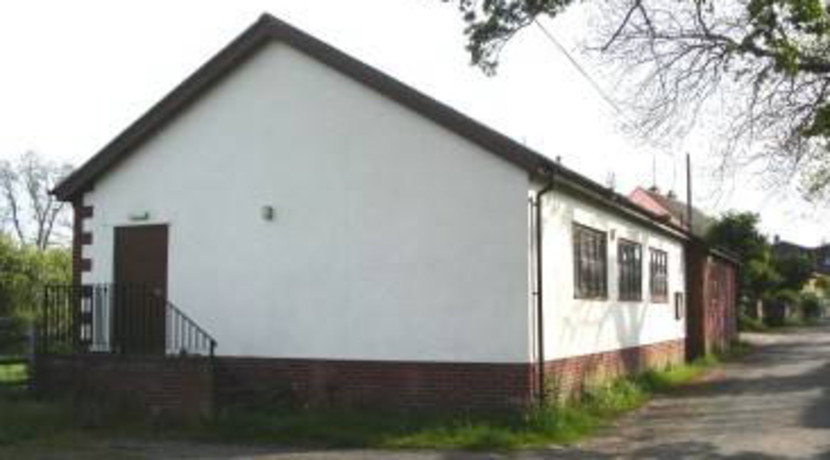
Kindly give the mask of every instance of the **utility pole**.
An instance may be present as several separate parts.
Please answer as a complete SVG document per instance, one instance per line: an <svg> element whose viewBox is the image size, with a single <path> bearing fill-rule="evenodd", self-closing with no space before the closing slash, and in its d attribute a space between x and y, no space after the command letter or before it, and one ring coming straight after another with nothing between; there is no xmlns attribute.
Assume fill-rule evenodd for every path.
<svg viewBox="0 0 830 460"><path fill-rule="evenodd" d="M686 155L686 162L687 196L687 224L690 235L692 231L692 211L693 207L692 202L692 183L691 162L690 155L688 152Z"/></svg>

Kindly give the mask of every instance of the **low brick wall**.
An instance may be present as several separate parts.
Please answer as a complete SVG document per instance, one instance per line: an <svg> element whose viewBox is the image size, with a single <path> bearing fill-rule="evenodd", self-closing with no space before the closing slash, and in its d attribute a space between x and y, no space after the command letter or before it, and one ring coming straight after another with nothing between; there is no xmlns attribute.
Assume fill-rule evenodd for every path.
<svg viewBox="0 0 830 460"><path fill-rule="evenodd" d="M115 404L127 401L150 412L188 420L212 415L215 405L222 407L246 406L263 407L283 405L296 408L319 407L373 408L397 410L494 411L526 408L534 403L536 376L533 364L364 361L219 357L211 361L205 358L174 358L107 355L49 355L38 357L35 372L35 390L43 396L63 396ZM547 382L562 395L575 395L587 385L613 378L684 362L684 340L679 340L546 362L545 369Z"/></svg>
<svg viewBox="0 0 830 460"><path fill-rule="evenodd" d="M548 389L557 392L559 397L569 398L577 395L587 387L612 380L620 377L636 375L651 369L662 369L672 365L678 365L685 362L685 340L681 339L674 341L667 341L638 347L634 347L549 361L545 365L545 372Z"/></svg>
<svg viewBox="0 0 830 460"><path fill-rule="evenodd" d="M367 407L393 409L419 409L459 411L489 411L524 407L532 402L531 385L532 377L530 364L405 362L250 358L221 357L217 359L216 378L218 404L226 406L269 403L286 404L296 407Z"/></svg>
<svg viewBox="0 0 830 460"><path fill-rule="evenodd" d="M213 367L209 359L194 357L172 357L101 355L39 355L36 360L34 382L36 393L44 397L66 397L98 403L126 405L143 409L152 415L188 420L192 420L211 416L213 409Z"/></svg>

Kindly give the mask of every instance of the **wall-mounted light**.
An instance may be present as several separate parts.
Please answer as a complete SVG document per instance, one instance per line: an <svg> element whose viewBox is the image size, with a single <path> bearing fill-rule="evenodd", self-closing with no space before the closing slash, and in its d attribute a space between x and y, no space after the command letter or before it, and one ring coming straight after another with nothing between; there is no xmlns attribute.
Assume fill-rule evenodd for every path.
<svg viewBox="0 0 830 460"><path fill-rule="evenodd" d="M150 213L148 211L144 211L140 212L130 213L128 217L130 221L137 222L142 221L146 221L150 219Z"/></svg>
<svg viewBox="0 0 830 460"><path fill-rule="evenodd" d="M261 207L261 215L264 221L273 221L275 217L275 211L274 207L269 205L266 205Z"/></svg>

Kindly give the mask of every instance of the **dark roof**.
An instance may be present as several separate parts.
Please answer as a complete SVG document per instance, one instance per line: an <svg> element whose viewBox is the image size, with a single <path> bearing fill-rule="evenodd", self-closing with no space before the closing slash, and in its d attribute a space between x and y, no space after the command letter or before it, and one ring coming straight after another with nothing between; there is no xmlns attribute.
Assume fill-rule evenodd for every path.
<svg viewBox="0 0 830 460"><path fill-rule="evenodd" d="M53 193L61 200L70 201L91 188L95 180L132 152L141 144L245 60L271 40L282 42L314 58L491 152L525 170L533 177L543 181L556 179L570 190L590 199L595 199L631 217L650 224L682 238L683 231L611 190L572 171L500 133L455 110L284 22L266 13L223 49L197 70L54 189Z"/></svg>
<svg viewBox="0 0 830 460"><path fill-rule="evenodd" d="M684 227L688 225L687 220L688 207L686 203L682 202L675 198L670 197L652 189L643 189L646 193L666 210L673 218L682 223ZM692 207L692 224L691 233L697 237L704 238L714 221L713 219L696 207Z"/></svg>
<svg viewBox="0 0 830 460"><path fill-rule="evenodd" d="M814 249L809 247L786 241L781 240L775 241L772 245L772 251L786 251L806 253L812 252Z"/></svg>
<svg viewBox="0 0 830 460"><path fill-rule="evenodd" d="M793 257L806 257L812 262L814 271L823 274L830 274L830 263L828 263L828 256L830 256L830 245L824 244L814 247L809 247L786 241L781 240L777 240L771 245L773 258L782 259Z"/></svg>

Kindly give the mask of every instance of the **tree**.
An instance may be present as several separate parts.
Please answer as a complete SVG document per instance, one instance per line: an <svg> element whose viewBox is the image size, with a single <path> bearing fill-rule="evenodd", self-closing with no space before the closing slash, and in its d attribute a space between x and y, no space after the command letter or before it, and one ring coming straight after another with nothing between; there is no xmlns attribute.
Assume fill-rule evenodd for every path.
<svg viewBox="0 0 830 460"><path fill-rule="evenodd" d="M816 280L815 287L816 289L824 299L830 300L830 275L819 275Z"/></svg>
<svg viewBox="0 0 830 460"><path fill-rule="evenodd" d="M727 212L711 225L708 231L707 239L711 244L728 249L744 261L755 260L769 260L769 244L767 239L758 228L760 219L758 214L749 212Z"/></svg>
<svg viewBox="0 0 830 460"><path fill-rule="evenodd" d="M72 166L47 161L35 152L25 152L16 162L0 161L0 217L4 219L0 223L9 226L21 245L31 245L42 251L54 243L55 239L67 237L60 232L71 227L66 211L65 203L58 201L49 191L71 172Z"/></svg>
<svg viewBox="0 0 830 460"><path fill-rule="evenodd" d="M0 233L0 317L13 316L28 316L32 314L40 303L40 297L43 287L50 284L67 284L71 282L71 251L64 247L48 248L44 250L38 250L31 246L23 246L9 237Z"/></svg>
<svg viewBox="0 0 830 460"><path fill-rule="evenodd" d="M750 306L754 305L768 294L779 287L782 281L782 277L777 271L772 263L771 251L767 239L758 229L759 218L758 214L745 212L741 213L729 212L724 215L711 226L708 232L707 241L714 246L722 247L737 255L742 263L739 284L740 297L746 300Z"/></svg>
<svg viewBox="0 0 830 460"><path fill-rule="evenodd" d="M791 256L787 257L774 258L774 266L777 272L781 275L782 279L779 287L782 289L787 289L800 292L813 275L814 271L814 267L813 263L808 257L802 256Z"/></svg>
<svg viewBox="0 0 830 460"><path fill-rule="evenodd" d="M20 292L22 287L25 283L24 271L24 263L18 249L12 240L0 232L0 317L10 316L20 299Z"/></svg>
<svg viewBox="0 0 830 460"><path fill-rule="evenodd" d="M830 200L830 102L826 99L830 88L830 10L823 0L726 0L720 3L709 0L612 0L604 3L591 3L597 10L598 25L587 38L593 44L588 48L598 52L618 69L627 100L637 120L636 127L641 134L661 138L669 134L687 134L698 122L700 114L712 111L726 116L726 122L720 125L725 142L721 151L724 168L742 166L748 162L763 165L768 177L781 180L798 179L802 193L809 199ZM572 7L573 0L441 0L457 4L467 24L468 47L473 63L489 74L495 71L501 52L507 43L522 30L534 24L539 16L556 17Z"/></svg>

